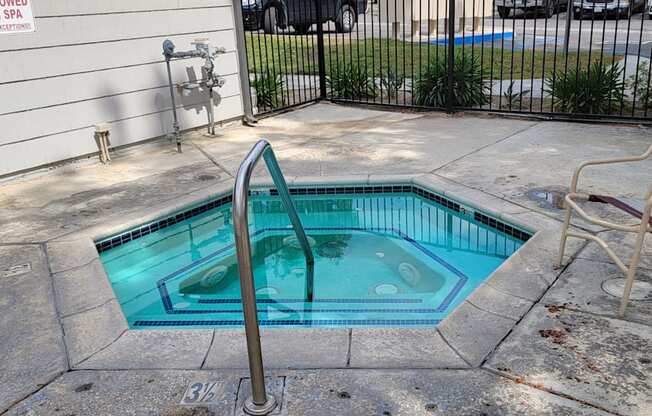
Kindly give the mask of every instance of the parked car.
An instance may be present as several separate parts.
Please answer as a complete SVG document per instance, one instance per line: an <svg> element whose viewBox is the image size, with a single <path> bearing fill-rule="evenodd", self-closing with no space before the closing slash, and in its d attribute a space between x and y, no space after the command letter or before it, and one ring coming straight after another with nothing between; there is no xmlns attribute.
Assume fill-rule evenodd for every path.
<svg viewBox="0 0 652 416"><path fill-rule="evenodd" d="M513 10L520 10L527 13L529 12L542 13L548 18L553 16L561 7L565 6L566 2L565 0L495 0L496 7L501 18L507 18Z"/></svg>
<svg viewBox="0 0 652 416"><path fill-rule="evenodd" d="M275 34L279 29L285 29L292 25L296 33L301 34L307 33L311 25L317 23L317 11L315 0L242 0L243 17L245 26L248 30L258 30L262 28L266 33ZM334 20L337 32L351 32L358 20L358 15L365 13L367 8L367 0L321 0L321 23Z"/></svg>
<svg viewBox="0 0 652 416"><path fill-rule="evenodd" d="M646 0L574 0L573 5L573 16L576 20L586 16L590 17L594 15L604 15L602 14L613 15L619 17L629 17L635 12L644 11L646 6Z"/></svg>

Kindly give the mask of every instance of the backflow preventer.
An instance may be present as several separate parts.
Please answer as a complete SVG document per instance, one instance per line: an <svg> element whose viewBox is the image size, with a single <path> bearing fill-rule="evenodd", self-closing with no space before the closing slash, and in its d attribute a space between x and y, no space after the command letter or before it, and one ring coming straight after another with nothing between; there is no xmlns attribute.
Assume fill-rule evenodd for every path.
<svg viewBox="0 0 652 416"><path fill-rule="evenodd" d="M163 42L163 55L165 56L173 111L173 129L178 151L181 152L181 145L180 130L177 115L174 88L172 78L170 62L175 59L198 58L202 58L206 60L202 68L202 76L201 80L195 82L191 81L177 84L177 88L181 90L182 94L201 87L208 90L209 99L207 115L208 115L208 134L215 135L214 123L215 87L219 88L225 84L225 80L216 73L214 61L217 55L225 53L225 48L212 48L207 39L197 39L191 43L195 46L194 50L175 52L175 46L171 40L167 39Z"/></svg>

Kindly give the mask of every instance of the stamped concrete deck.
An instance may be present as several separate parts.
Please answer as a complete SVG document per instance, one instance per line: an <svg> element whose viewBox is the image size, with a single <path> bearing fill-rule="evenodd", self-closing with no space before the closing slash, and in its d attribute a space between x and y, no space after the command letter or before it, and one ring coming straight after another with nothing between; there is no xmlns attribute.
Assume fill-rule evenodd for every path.
<svg viewBox="0 0 652 416"><path fill-rule="evenodd" d="M182 206L183 202L228 186L243 156L260 136L271 141L285 175L297 181L306 176L372 178L418 177L481 206L491 206L519 222L546 228L546 250L516 253L531 280L494 279L454 312L466 316L481 338L468 340L467 329L444 324L434 333L409 335L386 329L380 344L360 329L308 340L300 363L283 345L282 332L264 338L262 344L275 368L267 374L283 401L278 414L296 415L543 414L599 414L648 415L652 406L652 300L631 302L625 320L614 317L619 300L603 292L601 283L620 274L594 245L574 244L572 262L562 270L551 269L560 215L555 192L564 190L579 159L642 153L652 140L652 130L641 127L576 124L434 114L395 113L321 104L262 120L256 127L226 126L217 137L187 134L183 154L177 154L172 144L162 141L115 152L110 167L86 160L4 181L0 189L0 333L0 411L18 415L59 414L236 414L248 388L242 368L242 356L216 353L241 340L220 331L205 330L167 334L127 331L115 301L102 287L84 287L86 277L102 268L91 245L79 246L78 236L116 221L138 222L151 207ZM652 177L652 161L635 168L624 167L587 171L584 189L637 197ZM182 407L178 404L190 380L218 381L219 402L209 407ZM652 242L649 238L638 279L652 283ZM631 242L614 233L590 227L591 232L605 233L623 254ZM120 336L101 336L92 330L97 327L114 328ZM405 359L425 352L437 355L431 362ZM507 278L512 263L503 266ZM173 354L163 346L174 345Z"/></svg>

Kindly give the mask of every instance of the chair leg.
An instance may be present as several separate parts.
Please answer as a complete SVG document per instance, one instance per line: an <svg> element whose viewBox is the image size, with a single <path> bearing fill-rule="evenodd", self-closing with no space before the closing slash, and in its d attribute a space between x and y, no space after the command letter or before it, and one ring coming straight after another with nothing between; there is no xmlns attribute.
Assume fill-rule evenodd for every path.
<svg viewBox="0 0 652 416"><path fill-rule="evenodd" d="M559 268L562 266L564 253L567 240L568 236L567 234L570 223L571 215L571 207L566 203L566 209L564 222L561 235L559 251L558 259L555 266Z"/></svg>
<svg viewBox="0 0 652 416"><path fill-rule="evenodd" d="M630 263L626 277L626 280L620 307L619 312L619 317L624 317L626 308L629 301L631 291L635 278L635 274L640 260L642 248L647 229L647 223L642 223L640 230L639 230L634 248L634 252L632 257Z"/></svg>

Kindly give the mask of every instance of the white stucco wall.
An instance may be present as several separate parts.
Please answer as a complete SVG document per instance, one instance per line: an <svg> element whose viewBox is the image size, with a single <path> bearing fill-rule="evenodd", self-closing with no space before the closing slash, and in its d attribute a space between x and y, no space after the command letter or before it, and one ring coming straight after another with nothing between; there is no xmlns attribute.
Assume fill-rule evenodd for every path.
<svg viewBox="0 0 652 416"><path fill-rule="evenodd" d="M111 122L111 145L118 146L164 135L172 131L172 116L166 70L161 47L163 40L170 38L179 50L191 49L190 41L199 37L208 37L212 45L226 47L227 53L217 58L218 71L227 81L220 91L222 101L216 108L216 121L231 119L242 114L232 3L227 0L37 0L32 3L37 32L0 35L0 176L97 151L93 125L99 122ZM206 94L192 94L187 97L176 96L181 129L187 129L206 124ZM201 58L173 62L173 78L175 82L186 81L192 72L201 77Z"/></svg>

